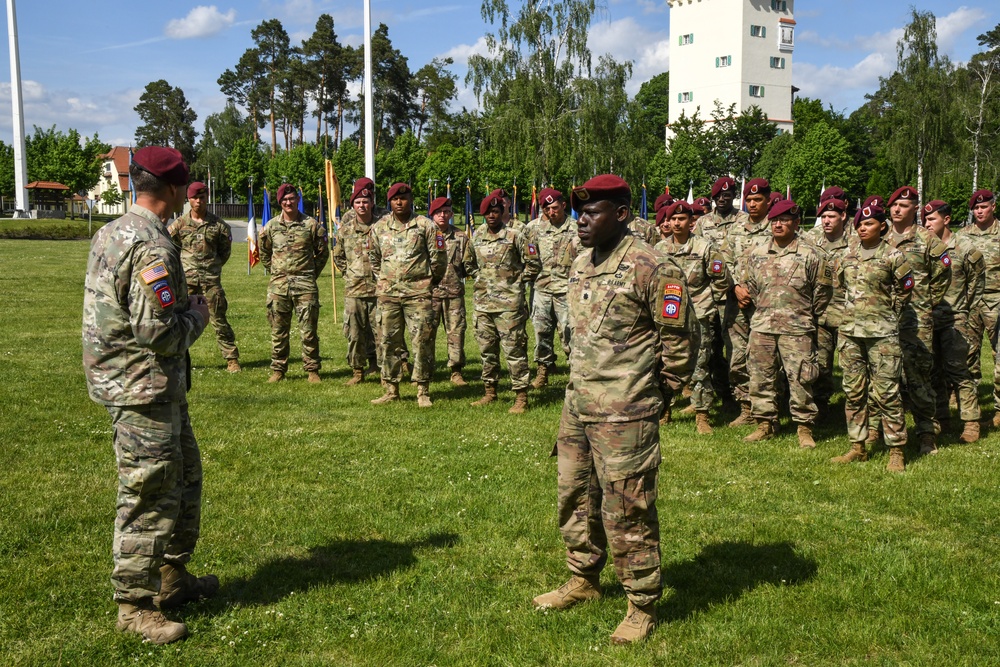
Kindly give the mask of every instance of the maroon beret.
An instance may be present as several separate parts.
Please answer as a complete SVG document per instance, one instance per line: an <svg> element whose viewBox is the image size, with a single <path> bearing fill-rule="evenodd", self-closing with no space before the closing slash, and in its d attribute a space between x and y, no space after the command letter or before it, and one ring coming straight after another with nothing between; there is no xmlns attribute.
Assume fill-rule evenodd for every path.
<svg viewBox="0 0 1000 667"><path fill-rule="evenodd" d="M711 211L712 201L709 197L700 197L694 200L694 206L699 206L703 208L705 212Z"/></svg>
<svg viewBox="0 0 1000 667"><path fill-rule="evenodd" d="M881 196L877 195L872 195L867 198L864 202L863 207L876 206L880 208L885 208L885 200Z"/></svg>
<svg viewBox="0 0 1000 667"><path fill-rule="evenodd" d="M491 198L496 197L502 199L509 198L509 194L502 188L499 188L494 190L489 194L487 198Z"/></svg>
<svg viewBox="0 0 1000 667"><path fill-rule="evenodd" d="M288 183L284 183L279 186L277 193L277 201L280 203L283 198L289 193L297 195L297 191L295 187Z"/></svg>
<svg viewBox="0 0 1000 667"><path fill-rule="evenodd" d="M711 198L716 198L720 193L728 191L733 191L735 195L736 183L733 178L727 176L717 179L713 185L711 191Z"/></svg>
<svg viewBox="0 0 1000 667"><path fill-rule="evenodd" d="M398 195L412 194L412 188L406 183L394 183L389 189L387 193L387 201L390 201Z"/></svg>
<svg viewBox="0 0 1000 667"><path fill-rule="evenodd" d="M902 199L907 200L917 201L918 197L916 189L909 186L904 186L897 189L889 198L887 203L890 207L895 201Z"/></svg>
<svg viewBox="0 0 1000 667"><path fill-rule="evenodd" d="M502 210L504 207L502 196L495 194L498 191L495 191L482 200L480 207L480 214L485 216L490 208L496 207Z"/></svg>
<svg viewBox="0 0 1000 667"><path fill-rule="evenodd" d="M743 197L745 198L751 195L755 195L759 194L768 198L771 191L769 182L765 179L761 178L756 178L746 183L743 192Z"/></svg>
<svg viewBox="0 0 1000 667"><path fill-rule="evenodd" d="M869 205L866 205L857 212L855 219L855 225L859 224L861 220L874 219L880 222L886 222L887 216L885 209L880 206L873 204Z"/></svg>
<svg viewBox="0 0 1000 667"><path fill-rule="evenodd" d="M772 220L782 215L791 215L797 218L801 218L801 209L793 200L787 199L789 200L782 200L774 204L768 211L768 219Z"/></svg>
<svg viewBox="0 0 1000 667"><path fill-rule="evenodd" d="M826 211L834 211L842 213L846 212L847 206L846 202L838 198L827 198L820 203L817 209L817 216L819 216Z"/></svg>
<svg viewBox="0 0 1000 667"><path fill-rule="evenodd" d="M353 204L354 200L359 197L365 197L374 200L374 195L375 185L373 181L365 176L355 181L349 203Z"/></svg>
<svg viewBox="0 0 1000 667"><path fill-rule="evenodd" d="M631 190L627 182L614 174L603 174L594 177L580 186L573 189L570 198L573 209L579 211L586 202L595 201L621 199L631 199Z"/></svg>
<svg viewBox="0 0 1000 667"><path fill-rule="evenodd" d="M969 201L969 209L973 208L978 204L994 201L994 193L987 189L980 189L973 194Z"/></svg>
<svg viewBox="0 0 1000 667"><path fill-rule="evenodd" d="M207 192L207 187L204 183L199 181L195 181L190 184L187 189L187 197L190 198L197 196L203 192Z"/></svg>
<svg viewBox="0 0 1000 667"><path fill-rule="evenodd" d="M659 212L663 208L667 207L675 201L669 192L665 192L656 198L654 205L654 211Z"/></svg>
<svg viewBox="0 0 1000 667"><path fill-rule="evenodd" d="M438 197L431 202L428 213L429 216L433 216L437 211L443 208L452 206L452 202L450 198L444 197Z"/></svg>
<svg viewBox="0 0 1000 667"><path fill-rule="evenodd" d="M538 200L541 206L545 207L558 201L563 201L564 198L561 192L552 188L543 188L538 195Z"/></svg>
<svg viewBox="0 0 1000 667"><path fill-rule="evenodd" d="M937 211L946 206L948 206L948 203L942 200L932 200L926 204L922 209L922 214L925 216L932 214Z"/></svg>
<svg viewBox="0 0 1000 667"><path fill-rule="evenodd" d="M140 168L158 178L165 183L178 186L187 184L189 171L180 152L172 148L157 146L149 146L140 149L133 154L132 162Z"/></svg>
<svg viewBox="0 0 1000 667"><path fill-rule="evenodd" d="M694 212L693 208L690 204L683 200L678 200L661 210L664 214L665 219L669 219L674 215L680 213L685 213L691 216ZM657 217L659 223L659 213Z"/></svg>
<svg viewBox="0 0 1000 667"><path fill-rule="evenodd" d="M784 200L784 195L777 191L773 191L769 196L769 201L772 206L777 202Z"/></svg>
<svg viewBox="0 0 1000 667"><path fill-rule="evenodd" d="M829 199L837 199L843 201L847 199L845 191L840 186L832 186L822 191L820 197L820 201L823 202Z"/></svg>

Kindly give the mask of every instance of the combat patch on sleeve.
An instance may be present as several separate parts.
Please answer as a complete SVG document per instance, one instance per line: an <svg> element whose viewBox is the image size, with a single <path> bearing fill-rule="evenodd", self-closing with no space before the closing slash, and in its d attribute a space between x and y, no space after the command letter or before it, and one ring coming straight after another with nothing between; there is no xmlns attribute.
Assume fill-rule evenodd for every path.
<svg viewBox="0 0 1000 667"><path fill-rule="evenodd" d="M679 319L682 302L683 290L682 286L676 283L669 282L665 284L663 301L662 316L669 319Z"/></svg>
<svg viewBox="0 0 1000 667"><path fill-rule="evenodd" d="M436 238L436 245L437 249L441 250L445 248L445 241L443 235L437 233Z"/></svg>
<svg viewBox="0 0 1000 667"><path fill-rule="evenodd" d="M531 256L537 256L538 252L537 247L535 244L529 243L527 246L528 255Z"/></svg>
<svg viewBox="0 0 1000 667"><path fill-rule="evenodd" d="M164 308L171 306L175 303L175 296L167 280L163 279L158 281L151 286L161 307Z"/></svg>
<svg viewBox="0 0 1000 667"><path fill-rule="evenodd" d="M723 269L723 262L717 259L712 261L711 265L711 269L710 269L713 274L718 274L722 273Z"/></svg>
<svg viewBox="0 0 1000 667"><path fill-rule="evenodd" d="M150 285L158 281L166 279L169 275L164 263L161 261L152 265L141 271L140 275L146 285Z"/></svg>
<svg viewBox="0 0 1000 667"><path fill-rule="evenodd" d="M952 261L949 255L946 251L945 253L941 255L941 260L942 264L946 267L951 267Z"/></svg>
<svg viewBox="0 0 1000 667"><path fill-rule="evenodd" d="M914 280L912 272L906 275L903 280L903 289L906 291L910 291L914 286Z"/></svg>

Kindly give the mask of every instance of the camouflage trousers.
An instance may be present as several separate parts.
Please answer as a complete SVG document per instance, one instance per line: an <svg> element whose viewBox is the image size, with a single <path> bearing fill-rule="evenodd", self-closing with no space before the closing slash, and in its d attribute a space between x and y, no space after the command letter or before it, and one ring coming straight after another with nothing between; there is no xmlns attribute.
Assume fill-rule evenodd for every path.
<svg viewBox="0 0 1000 667"><path fill-rule="evenodd" d="M697 320L700 328L700 344L697 355L696 364L691 380L691 404L698 412L709 411L713 403L715 394L713 386L711 371L711 364L713 351L712 317L708 317Z"/></svg>
<svg viewBox="0 0 1000 667"><path fill-rule="evenodd" d="M318 291L284 295L269 293L267 297L267 314L271 329L271 340L272 348L270 369L283 373L287 372L290 345L289 336L293 310L297 317L301 334L303 368L306 372L319 371L321 367L318 332L318 324L320 304Z"/></svg>
<svg viewBox="0 0 1000 667"><path fill-rule="evenodd" d="M432 297L433 321L433 337L436 339L438 329L443 320L446 334L448 355L448 367L455 371L462 369L466 362L464 346L467 327L466 307L464 295L452 297Z"/></svg>
<svg viewBox="0 0 1000 667"><path fill-rule="evenodd" d="M904 446L908 440L900 387L902 376L902 353L898 337L867 338L844 335L839 338L839 358L842 374L848 437L852 443L865 442L868 430L872 424L881 424L887 444L891 446Z"/></svg>
<svg viewBox="0 0 1000 667"><path fill-rule="evenodd" d="M348 342L347 362L352 370L364 370L369 366L381 367L381 334L378 322L376 297L345 297L343 333Z"/></svg>
<svg viewBox="0 0 1000 667"><path fill-rule="evenodd" d="M755 331L750 334L748 353L748 362L750 373L750 385L749 392L753 418L773 420L778 419L779 370L783 371L789 390L789 407L793 421L799 424L812 425L819 414L813 396L813 385L818 375L814 335L771 334Z"/></svg>
<svg viewBox="0 0 1000 667"><path fill-rule="evenodd" d="M933 330L929 328L900 330L899 339L902 351L903 375L906 394L914 420L915 432L918 436L925 433L936 434L940 433L940 426L936 418L936 393L934 389L932 375L934 363L933 356Z"/></svg>
<svg viewBox="0 0 1000 667"><path fill-rule="evenodd" d="M239 351L236 345L234 332L226 317L228 309L228 301L220 281L203 284L188 284L190 295L203 294L207 300L210 316L210 322L216 333L217 344L224 360L239 359Z"/></svg>
<svg viewBox="0 0 1000 667"><path fill-rule="evenodd" d="M817 329L816 335L817 351L817 360L819 375L814 386L814 396L818 404L828 404L831 397L837 390L834 374L834 354L837 347L838 328L821 325Z"/></svg>
<svg viewBox="0 0 1000 667"><path fill-rule="evenodd" d="M401 381L405 347L405 332L409 333L414 350L412 380L419 383L429 383L432 377L435 360L433 317L431 296L402 298L396 297L379 297L378 302L382 347L381 379L396 385Z"/></svg>
<svg viewBox="0 0 1000 667"><path fill-rule="evenodd" d="M598 575L606 564L609 547L616 574L630 600L636 605L648 605L659 599L662 593L660 565L660 532L656 505L658 469L660 458L658 419L654 416L627 422L584 422L564 407L557 436L558 472L558 522L566 549L567 565L572 574L589 577Z"/></svg>
<svg viewBox="0 0 1000 667"><path fill-rule="evenodd" d="M182 565L190 560L200 533L202 470L200 454L191 425L186 401L124 407L108 406L114 429L114 445L119 479L113 547L114 567L112 577L115 601L132 602L158 594L160 586L160 566L164 561Z"/></svg>
<svg viewBox="0 0 1000 667"><path fill-rule="evenodd" d="M973 335L964 317L956 317L954 324L934 330L933 351L933 384L936 396L936 406L935 415L938 420L950 418L949 397L953 388L957 391L959 418L963 421L979 421L981 414L978 398L978 386L968 366L969 352Z"/></svg>
<svg viewBox="0 0 1000 667"><path fill-rule="evenodd" d="M750 323L754 310L753 304L745 309L740 309L736 304L735 297L731 297L726 310L725 342L729 364L729 379L731 391L735 400L747 403L750 399L749 393L750 375L747 358L750 333Z"/></svg>
<svg viewBox="0 0 1000 667"><path fill-rule="evenodd" d="M988 337L995 357L994 370L994 387L993 391L994 405L1000 408L1000 362L1000 357L998 345L998 316L1000 316L1000 306L989 307L988 303L980 309L970 314L969 321L970 336L969 367L977 388L982 376L981 369L981 360L982 342L984 334Z"/></svg>
<svg viewBox="0 0 1000 667"><path fill-rule="evenodd" d="M537 365L551 367L556 363L554 340L557 331L564 351L568 360L570 353L570 338L569 313L566 294L550 294L533 289L533 297L531 317L535 334L535 343L534 360Z"/></svg>
<svg viewBox="0 0 1000 667"><path fill-rule="evenodd" d="M482 381L495 384L499 381L500 357L501 349L506 359L512 382L512 389L516 391L528 389L530 374L527 358L526 314L522 311L506 311L492 313L474 312L474 325L475 337L481 353L482 367Z"/></svg>

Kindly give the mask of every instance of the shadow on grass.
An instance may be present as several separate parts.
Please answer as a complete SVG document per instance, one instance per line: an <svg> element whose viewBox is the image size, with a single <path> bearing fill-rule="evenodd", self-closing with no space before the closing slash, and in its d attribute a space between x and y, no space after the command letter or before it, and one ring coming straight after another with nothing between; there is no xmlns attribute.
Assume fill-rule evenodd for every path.
<svg viewBox="0 0 1000 667"><path fill-rule="evenodd" d="M722 603L735 601L742 595L761 585L798 585L814 578L818 568L816 561L797 554L793 543L785 542L757 545L740 542L723 542L708 545L693 559L665 567L662 574L664 586L674 589L674 594L658 606L658 614L661 620L667 622L687 619L696 613Z"/></svg>
<svg viewBox="0 0 1000 667"><path fill-rule="evenodd" d="M402 543L383 540L340 540L310 548L307 556L281 558L264 563L251 577L224 582L220 594L215 600L222 605L270 605L296 591L304 591L317 586L367 581L415 565L417 561L414 551L421 548L448 548L458 543L459 535L451 533L436 533L420 540Z"/></svg>

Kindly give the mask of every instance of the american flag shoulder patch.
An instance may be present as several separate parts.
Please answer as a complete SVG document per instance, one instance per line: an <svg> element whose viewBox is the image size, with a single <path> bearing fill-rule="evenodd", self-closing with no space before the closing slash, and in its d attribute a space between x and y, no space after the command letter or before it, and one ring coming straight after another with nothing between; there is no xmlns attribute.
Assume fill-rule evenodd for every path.
<svg viewBox="0 0 1000 667"><path fill-rule="evenodd" d="M140 276L144 280L145 284L149 285L157 281L168 277L168 272L164 263L161 261L152 265L141 271Z"/></svg>

